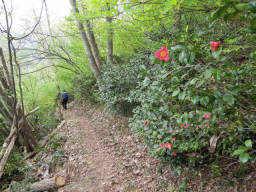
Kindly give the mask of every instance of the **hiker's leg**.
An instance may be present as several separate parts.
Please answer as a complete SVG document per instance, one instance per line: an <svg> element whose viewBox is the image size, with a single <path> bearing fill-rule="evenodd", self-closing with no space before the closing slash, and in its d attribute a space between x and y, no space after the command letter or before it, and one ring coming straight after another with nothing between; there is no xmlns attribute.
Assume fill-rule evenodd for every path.
<svg viewBox="0 0 256 192"><path fill-rule="evenodd" d="M67 100L65 98L64 107L66 110L67 108Z"/></svg>
<svg viewBox="0 0 256 192"><path fill-rule="evenodd" d="M62 100L62 106L64 110L65 108L65 102L66 101Z"/></svg>

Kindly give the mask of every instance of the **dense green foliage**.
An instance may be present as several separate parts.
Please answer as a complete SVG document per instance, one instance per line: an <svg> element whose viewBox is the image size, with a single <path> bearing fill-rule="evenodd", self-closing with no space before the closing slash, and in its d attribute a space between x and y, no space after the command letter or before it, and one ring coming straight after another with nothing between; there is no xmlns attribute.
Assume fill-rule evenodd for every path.
<svg viewBox="0 0 256 192"><path fill-rule="evenodd" d="M74 94L76 100L77 99L81 99L86 100L93 104L99 102L98 89L95 78L92 75L88 76L81 74L82 75L75 76L73 80L74 84L78 85L76 86L71 89L70 90L70 94Z"/></svg>
<svg viewBox="0 0 256 192"><path fill-rule="evenodd" d="M215 155L211 155L211 161L217 160L228 154L231 155L238 146L243 144L246 140L255 138L254 123L254 115L247 113L254 110L250 105L246 107L246 102L254 103L254 90L250 81L255 75L255 71L251 62L248 63L246 68L235 64L218 62L218 68L215 64L201 65L196 64L193 60L194 54L186 54L182 51L171 51L172 58L172 62L157 64L153 63L149 69L144 67L144 80L140 82L138 88L133 94L136 101L142 104L134 112L135 114L131 121L130 127L149 140L151 144L154 144L155 152L165 156L166 151L159 148L159 143L172 143L172 150L166 153L172 155L172 152L177 152L177 157L171 157L179 162L186 157L191 164L202 163L204 158L208 160L210 153L208 149L211 137L218 136L219 138ZM210 113L212 117L208 120L203 117L206 113ZM255 160L255 156L250 156L253 163ZM143 125L143 121L147 121L147 126Z"/></svg>
<svg viewBox="0 0 256 192"><path fill-rule="evenodd" d="M154 28L148 27L152 22L140 22L136 24L149 28L143 28L148 44L140 48L139 55L144 55L144 61L137 60L136 66L130 67L130 63L119 66L108 66L103 75L103 80L100 84L103 101L113 109L120 112L120 107L125 106L127 111L131 105L136 104L129 126L140 136L146 138L154 154L172 162L176 164L185 164L193 166L208 164L224 163L235 157L239 158L241 163L249 162L255 163L256 157L253 142L256 136L255 127L255 55L255 36L252 29L253 27L254 11L247 9L248 3L240 3L236 1L215 2L218 9L212 9L211 0L208 5L211 13L206 12L198 5L198 13L194 7L191 12L181 8L187 4L183 1L173 19L173 23L165 24L168 19L154 20ZM158 49L167 44L170 54L170 60L166 62L159 62L153 54ZM221 44L216 52L211 48L210 42L220 40ZM166 143L171 143L171 150L160 147ZM145 47L152 51L150 57L147 51L142 51ZM204 114L210 114L210 119L205 118ZM129 103L120 103L120 98ZM248 6L254 6L253 1ZM152 9L158 6L150 5ZM137 59L136 54L132 59Z"/></svg>
<svg viewBox="0 0 256 192"><path fill-rule="evenodd" d="M229 157L238 158L242 162L255 162L255 156L252 145L247 145L255 139L255 50L255 37L254 33L255 21L255 2L230 0L210 1L176 1L172 0L143 3L134 0L129 4L109 0L111 7L111 12L103 5L99 8L93 6L102 1L81 1L91 11L84 11L80 18L82 21L86 19L104 16L113 16L117 18L111 26L115 32L114 39L114 54L117 61L112 65L105 65L103 69L101 79L98 83L100 100L105 103L108 108L115 112L133 116L130 120L130 126L137 134L146 138L155 154L180 164L184 163L194 165L228 161ZM106 58L106 23L101 19L93 25L102 56ZM96 88L90 78L75 77L79 85L75 92L79 92L87 98L94 97ZM170 52L170 60L166 62L159 62L153 54L156 50L160 49L163 45L167 46ZM210 45L211 41L220 41L221 45L215 52ZM172 150L162 149L159 144L172 143ZM203 118L205 114L210 114L210 119ZM73 27L67 30L76 31Z"/></svg>
<svg viewBox="0 0 256 192"><path fill-rule="evenodd" d="M243 166L255 165L256 157L255 149L256 129L256 64L256 43L256 1L238 0L160 0L144 1L132 0L128 2L124 0L78 0L79 15L67 17L65 23L61 23L56 31L57 37L52 41L47 53L55 63L53 70L40 72L40 75L27 75L22 80L25 108L26 112L40 105L40 111L30 117L31 122L45 134L57 125L56 104L60 100L59 85L60 91L67 90L71 102L75 99L83 99L93 103L102 102L113 112L130 117L129 126L137 135L144 138L153 154L174 167L187 166L191 167L208 166L221 174L221 164L236 162ZM96 81L87 56L84 51L84 46L75 22L75 18L85 24L85 20L90 20L102 60L106 63L107 54L108 29L113 29L114 59L113 64L104 64L101 71L101 78ZM18 148L12 156L6 169L6 173L14 172L20 164L14 165L23 157ZM163 46L167 46L170 57L164 61L160 61L154 53ZM114 17L111 24L106 22L106 17ZM3 141L5 137L0 137L0 145ZM41 139L42 134L36 136Z"/></svg>
<svg viewBox="0 0 256 192"><path fill-rule="evenodd" d="M102 76L99 84L101 100L105 103L107 108L108 108L114 112L121 113L125 115L130 115L134 107L138 105L138 101L131 101L129 97L130 91L135 89L137 86L137 82L143 79L138 77L141 71L139 66L143 64L148 65L148 60L147 55L139 54L134 58L126 64L118 65L107 65L104 67Z"/></svg>
<svg viewBox="0 0 256 192"><path fill-rule="evenodd" d="M38 106L40 106L40 110L29 118L31 119L33 124L39 128L37 129L42 129L46 132L50 131L53 127L55 127L57 122L56 121L57 117L53 115L55 112L56 104L55 97L56 99L58 93L56 91L56 83L54 82L49 82L49 78L50 78L50 80L52 75L50 73L47 77L47 74L43 74L42 76L31 76L24 78L23 84L24 100L26 111L30 111ZM39 133L34 133L37 134Z"/></svg>

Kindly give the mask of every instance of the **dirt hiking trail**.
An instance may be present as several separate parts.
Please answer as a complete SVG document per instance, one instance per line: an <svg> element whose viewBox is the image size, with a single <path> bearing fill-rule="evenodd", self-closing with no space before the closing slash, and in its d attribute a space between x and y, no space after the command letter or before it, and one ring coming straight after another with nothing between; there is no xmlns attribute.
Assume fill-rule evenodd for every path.
<svg viewBox="0 0 256 192"><path fill-rule="evenodd" d="M66 141L63 146L67 160L62 168L69 179L69 184L58 190L61 192L108 192L143 191L152 192L156 191L161 192L166 191L172 184L172 179L167 177L166 173L159 174L158 171L161 164L159 160L153 158L148 154L145 146L140 139L136 138L128 131L127 124L127 119L118 117L111 116L103 110L91 109L85 106L82 107L77 104L73 104L68 110L64 111L64 115L66 120L66 126L62 127L61 134L66 135Z"/></svg>

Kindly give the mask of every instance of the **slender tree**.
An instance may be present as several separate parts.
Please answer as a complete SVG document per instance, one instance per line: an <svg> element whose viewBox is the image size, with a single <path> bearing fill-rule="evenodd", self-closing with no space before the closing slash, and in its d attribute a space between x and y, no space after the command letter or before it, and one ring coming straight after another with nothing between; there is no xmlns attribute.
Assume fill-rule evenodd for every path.
<svg viewBox="0 0 256 192"><path fill-rule="evenodd" d="M101 74L101 72L98 66L97 65L96 61L93 54L92 49L85 31L84 27L82 23L78 17L75 17L76 22L82 39L85 51L87 55L88 59L90 63L91 69L92 69L97 80L99 80L99 78ZM76 0L70 0L70 2L72 6L74 15L79 15L79 10L77 6Z"/></svg>
<svg viewBox="0 0 256 192"><path fill-rule="evenodd" d="M113 30L112 23L113 17L111 15L111 8L109 3L107 3L108 14L106 18L107 26L107 63L109 64L113 64Z"/></svg>
<svg viewBox="0 0 256 192"><path fill-rule="evenodd" d="M101 71L101 70L103 63L102 59L101 58L100 54L95 38L94 34L93 29L92 27L89 19L86 19L85 21L87 33L90 40L90 44L92 48L94 57L95 57L95 60L97 64L99 70Z"/></svg>

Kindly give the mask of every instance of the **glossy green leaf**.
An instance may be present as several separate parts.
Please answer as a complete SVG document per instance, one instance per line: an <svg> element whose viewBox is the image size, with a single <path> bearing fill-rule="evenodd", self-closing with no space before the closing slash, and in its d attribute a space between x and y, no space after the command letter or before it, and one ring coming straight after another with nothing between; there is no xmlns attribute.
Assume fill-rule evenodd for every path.
<svg viewBox="0 0 256 192"><path fill-rule="evenodd" d="M171 79L172 83L178 83L179 81L178 77L175 76Z"/></svg>
<svg viewBox="0 0 256 192"><path fill-rule="evenodd" d="M243 150L238 149L234 151L232 155L235 156L235 155L239 155L245 151Z"/></svg>
<svg viewBox="0 0 256 192"><path fill-rule="evenodd" d="M224 101L230 105L233 105L235 101L234 97L230 94L225 94L223 98Z"/></svg>
<svg viewBox="0 0 256 192"><path fill-rule="evenodd" d="M247 151L248 149L248 148L244 146L240 146L237 150L234 151L232 155L234 156L235 155L239 155Z"/></svg>
<svg viewBox="0 0 256 192"><path fill-rule="evenodd" d="M150 83L151 82L149 78L147 77L146 77L143 82L144 87L145 86L148 86Z"/></svg>
<svg viewBox="0 0 256 192"><path fill-rule="evenodd" d="M197 80L199 80L195 78L190 81L190 85L195 85Z"/></svg>
<svg viewBox="0 0 256 192"><path fill-rule="evenodd" d="M177 96L180 92L180 89L176 89L178 90L175 90L172 94L173 97Z"/></svg>
<svg viewBox="0 0 256 192"><path fill-rule="evenodd" d="M146 70L146 69L145 65L140 65L140 69L144 71Z"/></svg>
<svg viewBox="0 0 256 192"><path fill-rule="evenodd" d="M216 69L214 72L214 76L216 82L217 81L221 79L221 71Z"/></svg>
<svg viewBox="0 0 256 192"><path fill-rule="evenodd" d="M195 53L192 52L190 55L189 60L190 63L193 63L195 59Z"/></svg>
<svg viewBox="0 0 256 192"><path fill-rule="evenodd" d="M175 51L180 50L184 50L186 48L182 45L175 45L177 46L171 47L171 50Z"/></svg>
<svg viewBox="0 0 256 192"><path fill-rule="evenodd" d="M246 163L249 159L249 154L247 153L241 153L239 157L239 161L243 163Z"/></svg>
<svg viewBox="0 0 256 192"><path fill-rule="evenodd" d="M182 51L179 55L179 62L182 63L183 63L186 55L184 51Z"/></svg>
<svg viewBox="0 0 256 192"><path fill-rule="evenodd" d="M178 100L184 100L186 95L186 93L184 91L180 93L178 98L180 99Z"/></svg>
<svg viewBox="0 0 256 192"><path fill-rule="evenodd" d="M215 69L213 68L209 69L207 69L204 74L205 78L207 79L211 77L214 72Z"/></svg>
<svg viewBox="0 0 256 192"><path fill-rule="evenodd" d="M205 96L204 96L200 98L200 104L206 106L209 102L209 97Z"/></svg>
<svg viewBox="0 0 256 192"><path fill-rule="evenodd" d="M246 140L245 143L246 147L251 148L252 148L252 142L249 138L249 140Z"/></svg>
<svg viewBox="0 0 256 192"><path fill-rule="evenodd" d="M221 51L220 49L217 51L212 52L213 57L216 59L218 59L220 57Z"/></svg>
<svg viewBox="0 0 256 192"><path fill-rule="evenodd" d="M199 96L196 96L192 98L191 101L194 105L195 104L199 101Z"/></svg>

